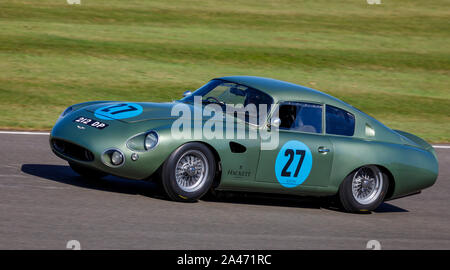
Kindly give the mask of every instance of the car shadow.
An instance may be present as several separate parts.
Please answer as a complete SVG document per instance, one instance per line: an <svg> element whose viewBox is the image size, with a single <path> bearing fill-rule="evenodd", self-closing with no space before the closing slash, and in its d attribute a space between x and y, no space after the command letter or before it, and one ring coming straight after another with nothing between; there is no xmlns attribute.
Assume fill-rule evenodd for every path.
<svg viewBox="0 0 450 270"><path fill-rule="evenodd" d="M93 180L84 178L73 171L69 166L61 165L33 164L23 164L21 167L21 171L27 174L35 176L40 178L49 180L78 187L125 194L134 195L142 195L152 197L163 197L158 190L157 184L151 181L131 180L113 176L108 176L104 178Z"/></svg>
<svg viewBox="0 0 450 270"><path fill-rule="evenodd" d="M272 206L292 207L303 208L325 209L337 212L346 212L337 204L333 198L327 197L310 197L306 196L284 195L240 192L218 192L213 196L208 196L201 200L209 201L242 204L248 204ZM384 213L405 212L410 212L407 210L385 202L383 202L376 210L372 211L357 213L360 214Z"/></svg>
<svg viewBox="0 0 450 270"><path fill-rule="evenodd" d="M61 183L89 189L133 195L141 195L164 200L168 200L156 183L151 181L133 180L112 176L108 176L103 179L95 180L86 179L74 172L69 166L65 165L35 164L22 164L21 171L27 174L41 178ZM339 212L344 211L329 198L305 197L290 195L272 195L257 193L233 192L218 192L215 194L209 194L202 199L202 201L243 204L304 208L319 209L326 209ZM408 210L398 207L388 203L383 203L373 212L378 213L399 212L408 212ZM365 212L365 214L371 214L372 212Z"/></svg>
<svg viewBox="0 0 450 270"><path fill-rule="evenodd" d="M249 204L256 205L275 206L286 207L305 208L318 209L323 208L326 203L325 201L318 198L309 197L289 196L280 196L269 194L255 193L243 192L219 191L221 192L215 192L214 196L210 194L204 197L200 200L211 202L231 203L238 204Z"/></svg>
<svg viewBox="0 0 450 270"><path fill-rule="evenodd" d="M389 203L383 202L378 208L373 211L373 212L378 213L382 213L405 212L409 212L408 210L400 207L398 207Z"/></svg>

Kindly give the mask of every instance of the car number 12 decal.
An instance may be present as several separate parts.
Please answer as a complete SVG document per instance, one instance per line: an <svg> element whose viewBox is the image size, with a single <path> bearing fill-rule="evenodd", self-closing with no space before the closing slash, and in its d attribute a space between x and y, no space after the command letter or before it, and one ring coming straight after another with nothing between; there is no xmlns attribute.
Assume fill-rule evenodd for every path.
<svg viewBox="0 0 450 270"><path fill-rule="evenodd" d="M143 109L141 105L134 103L119 103L117 104L105 106L100 108L95 111L95 116L98 118L106 120L117 119L122 119L134 117L139 115L142 113Z"/></svg>
<svg viewBox="0 0 450 270"><path fill-rule="evenodd" d="M292 188L297 186L301 184L306 180L310 173L312 166L312 155L310 150L307 145L299 141L292 140L285 143L278 153L275 164L275 171L276 177L279 183L283 186L288 188Z"/></svg>

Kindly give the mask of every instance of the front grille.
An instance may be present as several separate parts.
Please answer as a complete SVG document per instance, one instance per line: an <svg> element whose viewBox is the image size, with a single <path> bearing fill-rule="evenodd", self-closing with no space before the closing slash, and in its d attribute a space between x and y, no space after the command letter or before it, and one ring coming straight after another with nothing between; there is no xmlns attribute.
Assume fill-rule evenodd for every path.
<svg viewBox="0 0 450 270"><path fill-rule="evenodd" d="M59 153L68 157L82 161L92 161L94 160L94 156L92 152L82 147L72 143L62 140L57 139L53 139L52 142L53 149Z"/></svg>

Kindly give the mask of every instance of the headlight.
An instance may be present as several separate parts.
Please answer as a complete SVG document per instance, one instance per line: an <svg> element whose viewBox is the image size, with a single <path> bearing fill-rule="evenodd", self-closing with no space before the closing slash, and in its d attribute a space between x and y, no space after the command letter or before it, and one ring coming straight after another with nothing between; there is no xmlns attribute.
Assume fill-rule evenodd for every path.
<svg viewBox="0 0 450 270"><path fill-rule="evenodd" d="M127 140L126 144L128 149L138 152L144 152L153 149L157 146L159 139L158 133L153 130L149 130L151 131L144 132L136 135Z"/></svg>
<svg viewBox="0 0 450 270"><path fill-rule="evenodd" d="M147 150L149 150L153 148L157 145L158 141L158 135L155 131L151 131L146 135L145 139L145 143L144 143L146 151Z"/></svg>

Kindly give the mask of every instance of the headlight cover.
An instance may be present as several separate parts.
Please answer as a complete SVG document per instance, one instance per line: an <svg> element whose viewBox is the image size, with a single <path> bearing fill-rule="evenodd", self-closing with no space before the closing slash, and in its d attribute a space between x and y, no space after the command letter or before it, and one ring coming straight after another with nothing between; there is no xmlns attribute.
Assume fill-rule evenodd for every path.
<svg viewBox="0 0 450 270"><path fill-rule="evenodd" d="M127 140L126 144L129 149L133 151L139 152L143 152L148 151L155 148L157 145L159 141L159 137L156 131L152 130L146 132L138 134L134 136Z"/></svg>
<svg viewBox="0 0 450 270"><path fill-rule="evenodd" d="M155 131L151 131L146 134L144 145L147 151L154 148L158 143L159 137L158 139L158 135Z"/></svg>

